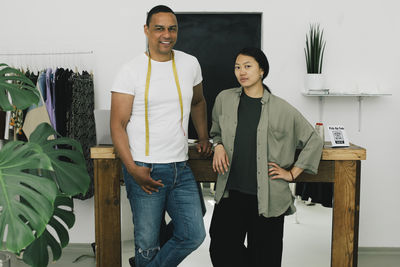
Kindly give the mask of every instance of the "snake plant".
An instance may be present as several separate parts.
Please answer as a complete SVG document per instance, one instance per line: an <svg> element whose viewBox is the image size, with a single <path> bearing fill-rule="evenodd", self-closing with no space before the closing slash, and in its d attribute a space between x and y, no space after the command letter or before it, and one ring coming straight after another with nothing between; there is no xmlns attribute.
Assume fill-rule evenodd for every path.
<svg viewBox="0 0 400 267"><path fill-rule="evenodd" d="M85 194L89 186L90 180L86 167L81 145L75 140L59 136L55 130L47 123L41 123L30 136L29 142L15 141L8 142L0 151L0 240L5 242L0 246L0 250L7 250L19 255L23 252L22 257L24 262L33 267L47 267L49 260L49 247L52 252L53 262L61 258L61 251L69 242L68 231L64 225L71 229L75 221L72 196L79 194ZM39 102L40 95L35 85L18 70L10 67L5 64L0 64L0 109L7 111L15 109L24 109ZM50 232L57 233L57 238L53 236Z"/></svg>
<svg viewBox="0 0 400 267"><path fill-rule="evenodd" d="M323 38L323 30L321 30L319 24L311 24L310 27L309 32L306 36L306 46L304 50L305 52L306 63L307 69L307 73L311 74L314 73L322 73L323 58L325 49L326 42Z"/></svg>

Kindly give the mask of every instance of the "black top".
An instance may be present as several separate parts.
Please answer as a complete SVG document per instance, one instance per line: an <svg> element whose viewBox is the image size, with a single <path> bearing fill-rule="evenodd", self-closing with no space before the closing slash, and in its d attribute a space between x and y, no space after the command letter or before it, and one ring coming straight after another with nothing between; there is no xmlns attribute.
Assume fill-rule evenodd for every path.
<svg viewBox="0 0 400 267"><path fill-rule="evenodd" d="M241 95L238 110L238 120L234 144L234 148L231 165L231 168L227 184L227 190L236 190L244 193L256 195L257 193L257 164L256 155L257 149L256 145L257 141L257 129L261 113L261 98L252 98L247 96L244 91Z"/></svg>
<svg viewBox="0 0 400 267"><path fill-rule="evenodd" d="M61 68L57 68L55 76L55 99L56 104L55 113L57 125L57 131L60 135L64 137L68 136L67 131L67 121L70 116L71 112L72 94L72 83L70 79L73 74L71 70Z"/></svg>

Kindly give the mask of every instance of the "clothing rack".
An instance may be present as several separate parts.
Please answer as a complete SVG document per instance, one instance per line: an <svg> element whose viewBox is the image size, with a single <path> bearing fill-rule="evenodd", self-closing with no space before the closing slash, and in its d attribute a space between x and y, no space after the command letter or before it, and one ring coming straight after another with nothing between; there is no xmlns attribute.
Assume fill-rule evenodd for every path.
<svg viewBox="0 0 400 267"><path fill-rule="evenodd" d="M85 50L77 51L59 51L55 51L29 52L0 52L0 62L4 62L13 67L18 68L34 70L38 71L42 69L49 68L53 68L61 67L66 68L75 69L75 72L79 72L79 70L89 70L91 74L94 66L94 51L90 50L84 51Z"/></svg>
<svg viewBox="0 0 400 267"><path fill-rule="evenodd" d="M92 51L78 51L76 52L50 52L32 53L0 53L0 56L43 56L60 55L81 55L94 54L94 52Z"/></svg>

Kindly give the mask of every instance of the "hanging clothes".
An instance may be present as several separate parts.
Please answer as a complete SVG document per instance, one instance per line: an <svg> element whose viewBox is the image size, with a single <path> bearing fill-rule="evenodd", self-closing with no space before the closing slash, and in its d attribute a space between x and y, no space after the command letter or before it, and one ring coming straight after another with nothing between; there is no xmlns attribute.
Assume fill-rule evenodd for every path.
<svg viewBox="0 0 400 267"><path fill-rule="evenodd" d="M93 179L93 162L90 157L90 148L96 145L96 136L94 114L94 88L92 76L87 72L83 70L82 74L74 73L69 80L72 84L72 102L70 115L67 119L67 136L76 140L81 143L86 163L87 168L91 181L88 192L85 196L80 195L76 198L85 199L92 197L94 192Z"/></svg>
<svg viewBox="0 0 400 267"><path fill-rule="evenodd" d="M33 84L37 84L37 79L38 81L39 74L35 74L32 70L32 72L28 69L26 73L25 72L25 76L31 80Z"/></svg>
<svg viewBox="0 0 400 267"><path fill-rule="evenodd" d="M1 110L0 111L0 140L4 140L5 138L5 131L7 127L6 126L6 112Z"/></svg>
<svg viewBox="0 0 400 267"><path fill-rule="evenodd" d="M27 110L24 121L22 130L25 134L27 139L29 139L30 134L35 130L38 125L44 122L51 124L47 108L46 107L43 95L44 91L42 87L46 85L45 84L46 73L44 71L38 75L37 82L36 86L38 90L40 95L40 99L38 105L33 105L29 108Z"/></svg>
<svg viewBox="0 0 400 267"><path fill-rule="evenodd" d="M90 148L96 145L96 138L94 114L94 92L93 77L88 72L84 71L80 74L68 69L59 68L55 70L49 68L37 75L37 87L41 95L41 99L38 105L34 105L27 110L23 128L23 130L28 137L36 128L41 122L47 122L62 136L74 139L81 144L87 168L91 181L87 194L74 197L81 199L87 199L92 197L94 192L93 179L93 162L90 157Z"/></svg>
<svg viewBox="0 0 400 267"><path fill-rule="evenodd" d="M72 70L65 69L61 68L57 68L55 75L55 98L56 102L55 113L57 123L56 128L57 132L62 136L67 136L67 120L70 116L71 112L72 94L72 81L70 79L73 74Z"/></svg>
<svg viewBox="0 0 400 267"><path fill-rule="evenodd" d="M54 104L55 98L54 100L53 93L54 91L52 87L53 87L53 73L51 68L48 68L46 71L46 97L47 95L45 102L48 113L52 127L55 129L56 129L56 124L55 111Z"/></svg>
<svg viewBox="0 0 400 267"><path fill-rule="evenodd" d="M322 206L327 207L332 207L333 205L333 185L332 183L314 182L300 182L296 183L296 188L295 193L297 196L301 196L301 200L307 201L310 197L312 203L320 203Z"/></svg>

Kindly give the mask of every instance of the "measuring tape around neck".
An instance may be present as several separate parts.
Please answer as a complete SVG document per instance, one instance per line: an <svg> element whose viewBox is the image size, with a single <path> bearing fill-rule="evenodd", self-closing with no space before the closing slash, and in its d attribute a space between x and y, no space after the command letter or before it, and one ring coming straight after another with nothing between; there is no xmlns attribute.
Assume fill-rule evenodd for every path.
<svg viewBox="0 0 400 267"><path fill-rule="evenodd" d="M150 52L148 52L148 67L146 79L145 92L145 120L146 140L145 155L149 157L149 122L148 109L149 111L148 104L148 98L150 82L151 72L151 59ZM181 123L181 127L183 131L183 132L185 136L185 133L183 127L183 106L182 95L179 82L176 66L175 62L174 53L175 52L171 51L172 65L175 81L179 97L180 108L181 120L180 118Z"/></svg>

